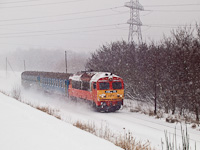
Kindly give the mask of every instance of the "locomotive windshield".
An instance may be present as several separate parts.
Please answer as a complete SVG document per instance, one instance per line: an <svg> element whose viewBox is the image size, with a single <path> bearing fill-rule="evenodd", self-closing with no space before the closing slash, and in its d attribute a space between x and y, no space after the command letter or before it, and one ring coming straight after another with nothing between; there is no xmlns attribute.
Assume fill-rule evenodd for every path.
<svg viewBox="0 0 200 150"><path fill-rule="evenodd" d="M100 90L105 90L109 89L109 82L100 82L99 84Z"/></svg>
<svg viewBox="0 0 200 150"><path fill-rule="evenodd" d="M113 82L112 85L113 89L122 89L122 83L120 82Z"/></svg>

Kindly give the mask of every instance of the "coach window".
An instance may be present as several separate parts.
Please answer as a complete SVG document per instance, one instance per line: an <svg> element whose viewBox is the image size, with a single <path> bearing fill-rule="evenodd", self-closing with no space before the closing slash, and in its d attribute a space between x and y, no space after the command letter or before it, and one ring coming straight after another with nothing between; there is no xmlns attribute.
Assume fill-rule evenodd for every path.
<svg viewBox="0 0 200 150"><path fill-rule="evenodd" d="M90 87L89 86L89 82L84 82L83 80L82 85L82 90L84 90L88 91Z"/></svg>
<svg viewBox="0 0 200 150"><path fill-rule="evenodd" d="M77 89L81 89L81 82L79 81L72 81L72 88Z"/></svg>

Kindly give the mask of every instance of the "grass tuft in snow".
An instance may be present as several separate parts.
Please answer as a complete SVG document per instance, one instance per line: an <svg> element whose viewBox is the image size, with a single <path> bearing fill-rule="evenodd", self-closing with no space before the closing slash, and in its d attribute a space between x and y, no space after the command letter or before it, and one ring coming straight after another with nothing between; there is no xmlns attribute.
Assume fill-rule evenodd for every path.
<svg viewBox="0 0 200 150"><path fill-rule="evenodd" d="M107 124L102 123L101 126L101 128L97 128L94 123L89 123L91 122L85 123L84 123L80 121L76 121L73 125L83 130L91 133L101 138L105 139L126 150L154 150L150 147L150 143L148 140L146 143L138 142L136 140L133 136L131 132L126 132L124 128L124 135L117 135L112 133Z"/></svg>
<svg viewBox="0 0 200 150"><path fill-rule="evenodd" d="M91 133L96 135L96 131L95 128L96 128L94 123L89 123L85 124L87 123L83 123L80 121L75 121L77 122L73 123L74 126L83 130Z"/></svg>
<svg viewBox="0 0 200 150"><path fill-rule="evenodd" d="M11 95L6 92L2 90L0 90L0 94L1 93L5 95L11 97L9 96Z"/></svg>
<svg viewBox="0 0 200 150"><path fill-rule="evenodd" d="M11 92L11 96L15 99L20 101L21 99L21 88L19 86L15 86L12 90Z"/></svg>
<svg viewBox="0 0 200 150"><path fill-rule="evenodd" d="M115 145L116 145L126 150L152 150L152 148L150 146L150 142L148 141L144 143L140 142L137 142L135 138L133 136L131 132L124 132L124 135L120 135L117 139L116 137Z"/></svg>
<svg viewBox="0 0 200 150"><path fill-rule="evenodd" d="M172 138L171 139L171 135L167 133L169 132L165 131L165 136L166 146L166 150L193 150L190 147L189 139L189 135L187 130L187 126L185 132L184 130L181 125L181 130L182 142L181 144L177 143L177 139L176 130L175 128L175 133L174 133ZM196 144L195 146L195 150L196 150ZM162 141L162 145L164 144Z"/></svg>
<svg viewBox="0 0 200 150"><path fill-rule="evenodd" d="M40 106L36 106L35 108L48 114L52 116L56 117L56 118L61 120L61 116L58 115L59 110L58 112L58 110L52 109L48 107Z"/></svg>

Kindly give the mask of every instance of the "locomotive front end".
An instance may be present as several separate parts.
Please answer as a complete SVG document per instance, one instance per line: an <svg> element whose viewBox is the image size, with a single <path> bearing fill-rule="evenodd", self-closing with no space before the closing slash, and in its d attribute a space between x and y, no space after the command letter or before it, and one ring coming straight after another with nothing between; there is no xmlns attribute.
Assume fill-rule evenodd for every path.
<svg viewBox="0 0 200 150"><path fill-rule="evenodd" d="M99 79L97 82L97 99L96 106L98 110L103 111L115 111L120 109L123 104L124 96L124 85L123 81L120 77L112 75L113 74L107 74L107 76Z"/></svg>

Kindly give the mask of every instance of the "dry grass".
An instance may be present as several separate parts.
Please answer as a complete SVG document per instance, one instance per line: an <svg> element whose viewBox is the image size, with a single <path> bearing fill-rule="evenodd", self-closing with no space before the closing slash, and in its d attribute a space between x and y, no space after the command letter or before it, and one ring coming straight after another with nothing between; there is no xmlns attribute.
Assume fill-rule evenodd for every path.
<svg viewBox="0 0 200 150"><path fill-rule="evenodd" d="M86 123L80 122L82 121L76 121L73 125L83 130L91 133L101 138L105 139L126 150L154 150L150 147L150 143L148 140L146 143L138 142L133 136L131 132L129 132L127 133L124 128L124 135L117 135L113 133L112 133L107 124L102 123L101 126L101 128L97 128L94 123L89 123L91 122Z"/></svg>
<svg viewBox="0 0 200 150"><path fill-rule="evenodd" d="M0 90L0 94L1 93L7 96L10 96L8 93L2 90Z"/></svg>
<svg viewBox="0 0 200 150"><path fill-rule="evenodd" d="M72 124L74 125L74 126L83 130L91 133L96 135L96 131L95 128L96 128L94 123L90 123L86 124L81 122L82 121L78 121Z"/></svg>
<svg viewBox="0 0 200 150"><path fill-rule="evenodd" d="M35 106L37 107L33 107L48 114L52 116L56 117L56 118L61 120L61 116L59 115L58 114L59 111L54 109L52 109L48 107L40 106Z"/></svg>
<svg viewBox="0 0 200 150"><path fill-rule="evenodd" d="M116 145L126 150L152 150L151 146L150 148L150 143L148 140L146 143L138 142L136 140L133 136L131 132L127 132L129 133L125 133L122 137L122 135L117 138L116 137L115 145Z"/></svg>
<svg viewBox="0 0 200 150"><path fill-rule="evenodd" d="M11 92L11 96L15 99L17 100L21 100L21 88L19 86L15 86L12 90Z"/></svg>

